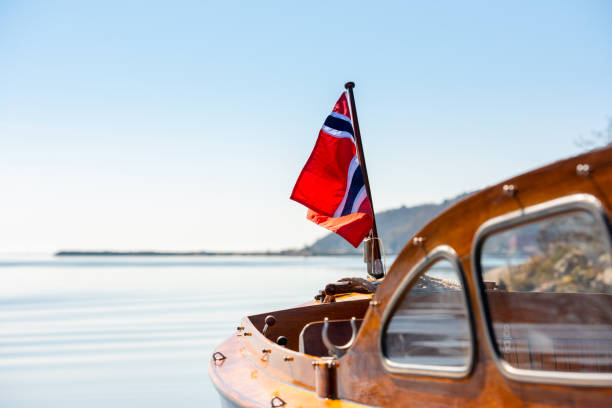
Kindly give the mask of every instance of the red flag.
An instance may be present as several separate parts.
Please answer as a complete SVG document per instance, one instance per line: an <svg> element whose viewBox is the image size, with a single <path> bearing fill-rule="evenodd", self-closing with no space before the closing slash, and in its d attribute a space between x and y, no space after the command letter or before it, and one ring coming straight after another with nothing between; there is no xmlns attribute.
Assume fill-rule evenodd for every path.
<svg viewBox="0 0 612 408"><path fill-rule="evenodd" d="M370 201L367 195L362 171L357 156L352 120L346 94L343 93L324 123L313 150L294 187L291 198L309 208L306 218L340 235L356 248L368 234L372 227L372 211Z"/></svg>

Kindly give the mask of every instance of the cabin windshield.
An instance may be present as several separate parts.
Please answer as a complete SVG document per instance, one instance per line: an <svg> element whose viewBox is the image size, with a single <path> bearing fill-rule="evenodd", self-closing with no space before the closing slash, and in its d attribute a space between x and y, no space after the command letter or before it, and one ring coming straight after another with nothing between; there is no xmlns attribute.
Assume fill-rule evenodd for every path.
<svg viewBox="0 0 612 408"><path fill-rule="evenodd" d="M401 371L436 371L439 376L442 372L451 373L464 373L470 365L471 353L471 343L469 317L460 272L448 259L441 258L433 262L414 280L398 300L383 332L382 343L383 354L391 368Z"/></svg>
<svg viewBox="0 0 612 408"><path fill-rule="evenodd" d="M483 242L479 261L494 338L500 354L507 363L516 368L531 370L612 373L612 265L606 225L589 212L580 210L557 215L491 234Z"/></svg>

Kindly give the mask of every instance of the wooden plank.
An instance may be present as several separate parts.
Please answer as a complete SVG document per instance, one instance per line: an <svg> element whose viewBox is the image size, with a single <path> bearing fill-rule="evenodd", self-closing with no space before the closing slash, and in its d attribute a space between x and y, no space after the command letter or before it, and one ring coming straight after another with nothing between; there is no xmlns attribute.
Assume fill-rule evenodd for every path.
<svg viewBox="0 0 612 408"><path fill-rule="evenodd" d="M274 341L280 336L284 336L288 339L287 348L298 352L299 344L299 336L304 326L312 322L324 320L325 316L332 320L345 320L355 317L359 319L363 318L369 306L369 298L352 301L347 301L324 304L319 304L274 311L267 313L249 316L249 319L257 329L261 332L264 326L266 316L273 315L276 319L276 324L268 328L266 333L266 337Z"/></svg>
<svg viewBox="0 0 612 408"><path fill-rule="evenodd" d="M612 340L600 340L600 346L602 357L602 363L600 366L603 372L610 373L612 372Z"/></svg>
<svg viewBox="0 0 612 408"><path fill-rule="evenodd" d="M569 367L569 372L580 372L582 368L580 361L581 347L581 341L576 339L567 339L567 355Z"/></svg>
<svg viewBox="0 0 612 408"><path fill-rule="evenodd" d="M558 338L554 340L553 344L555 359L555 371L562 371L566 372L570 370L570 366L567 360L568 352L567 339L560 339Z"/></svg>
<svg viewBox="0 0 612 408"><path fill-rule="evenodd" d="M529 353L531 369L536 370L542 370L542 357L540 352L539 352L537 347L531 340L527 339L527 346L529 350Z"/></svg>
<svg viewBox="0 0 612 408"><path fill-rule="evenodd" d="M555 362L554 346L550 345L553 346L548 350L544 351L541 353L542 363L542 369L548 371L556 371ZM553 343L554 345L554 341L553 339Z"/></svg>

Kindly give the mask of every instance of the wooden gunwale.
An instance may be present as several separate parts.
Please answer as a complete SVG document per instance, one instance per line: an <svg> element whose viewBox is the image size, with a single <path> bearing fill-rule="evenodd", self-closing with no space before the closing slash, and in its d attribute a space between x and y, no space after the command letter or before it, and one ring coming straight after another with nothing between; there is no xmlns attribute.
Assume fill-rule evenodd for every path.
<svg viewBox="0 0 612 408"><path fill-rule="evenodd" d="M317 358L289 350L281 353L276 350L269 354L269 361L261 361L261 345L268 346L272 343L256 330L249 336L236 335L229 338L217 348L227 358L217 363L211 358L209 362L209 374L217 390L227 399L237 406L242 407L270 407L270 401L275 396L289 402L291 406L339 408L361 408L371 406L350 401L336 400L331 400L319 398L314 390L314 384L310 385L302 384L287 376L286 370L278 369L283 366L290 367L289 372L295 373L302 369L310 374L309 379L314 371L312 364ZM242 322L247 333L256 327L245 317ZM286 355L297 359L290 362L283 361ZM282 349L278 344L277 348Z"/></svg>

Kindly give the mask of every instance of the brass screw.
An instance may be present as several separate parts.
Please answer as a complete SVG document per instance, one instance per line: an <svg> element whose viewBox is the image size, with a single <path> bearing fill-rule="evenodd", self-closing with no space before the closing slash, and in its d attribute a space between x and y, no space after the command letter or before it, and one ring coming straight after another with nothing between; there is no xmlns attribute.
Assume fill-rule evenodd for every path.
<svg viewBox="0 0 612 408"><path fill-rule="evenodd" d="M288 356L284 356L284 361L289 362L293 361L295 359L292 357Z"/></svg>
<svg viewBox="0 0 612 408"><path fill-rule="evenodd" d="M270 349L264 349L262 350L263 356L261 358L262 362L263 360L264 362L269 360L269 358L271 351Z"/></svg>
<svg viewBox="0 0 612 408"><path fill-rule="evenodd" d="M238 331L242 331L246 328L243 326L239 326L235 329Z"/></svg>
<svg viewBox="0 0 612 408"><path fill-rule="evenodd" d="M424 246L424 237L416 236L418 237L414 237L412 241L415 246L422 247Z"/></svg>
<svg viewBox="0 0 612 408"><path fill-rule="evenodd" d="M512 184L507 184L503 186L503 194L509 197L513 197L515 196L517 191L516 187Z"/></svg>
<svg viewBox="0 0 612 408"><path fill-rule="evenodd" d="M250 336L253 335L249 332L245 332L244 331L243 336Z"/></svg>
<svg viewBox="0 0 612 408"><path fill-rule="evenodd" d="M591 170L589 164L577 164L576 169L576 171L577 175L582 176L589 176Z"/></svg>

